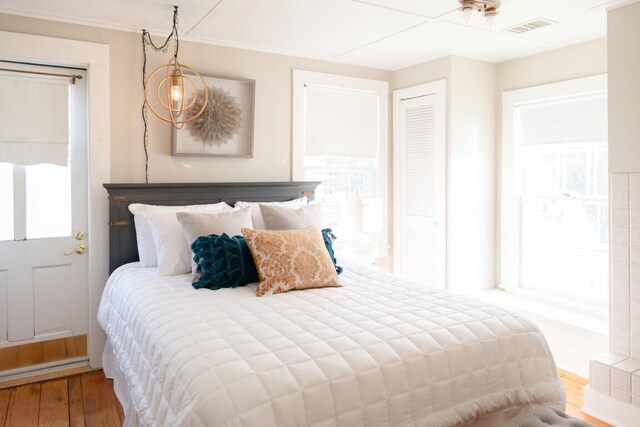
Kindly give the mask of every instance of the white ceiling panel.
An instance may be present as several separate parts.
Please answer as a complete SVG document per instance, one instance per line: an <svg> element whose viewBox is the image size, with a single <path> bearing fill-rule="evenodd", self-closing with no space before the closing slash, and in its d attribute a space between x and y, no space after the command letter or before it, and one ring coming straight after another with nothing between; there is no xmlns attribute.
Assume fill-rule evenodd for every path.
<svg viewBox="0 0 640 427"><path fill-rule="evenodd" d="M399 69L448 55L456 55L493 62L498 62L515 57L522 56L524 51L534 53L548 49L548 44L531 40L526 40L508 35L490 31L480 31L471 27L439 21L432 21L413 29L386 39L373 45L344 54L335 59L349 63L363 63L368 66L392 69ZM497 50L494 46L501 46Z"/></svg>
<svg viewBox="0 0 640 427"><path fill-rule="evenodd" d="M357 2L341 0L249 0L237 1L225 0L188 35L199 39L293 55L329 58L343 52L378 40L426 20L424 17L389 10Z"/></svg>
<svg viewBox="0 0 640 427"><path fill-rule="evenodd" d="M388 69L397 69L449 54L460 55L493 62L503 61L606 36L606 8L623 4L630 0L503 0L499 16L491 29L481 15L474 13L469 24L464 23L458 0L0 0L0 12L10 13L95 26L137 31L144 27L159 36L165 36L170 30L173 4L180 6L180 31L182 39L211 43ZM507 28L538 18L548 18L559 23L518 35L507 32Z"/></svg>
<svg viewBox="0 0 640 427"><path fill-rule="evenodd" d="M0 0L0 11L9 13L13 11L24 14L31 14L38 17L49 17L62 20L87 24L127 29L140 29L144 28L156 33L169 34L172 24L173 5L180 6L179 13L181 31L185 31L197 22L219 0L52 0Z"/></svg>
<svg viewBox="0 0 640 427"><path fill-rule="evenodd" d="M404 11L404 12L416 14L427 17L434 18L438 17L459 7L457 0L388 0L351 0L353 1L365 3L394 10Z"/></svg>

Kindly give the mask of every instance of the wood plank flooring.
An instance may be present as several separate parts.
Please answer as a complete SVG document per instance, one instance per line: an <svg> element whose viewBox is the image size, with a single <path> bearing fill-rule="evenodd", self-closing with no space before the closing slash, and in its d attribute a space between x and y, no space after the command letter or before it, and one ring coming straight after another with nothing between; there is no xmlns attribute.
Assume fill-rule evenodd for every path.
<svg viewBox="0 0 640 427"><path fill-rule="evenodd" d="M588 380L572 373L559 369L558 370L559 375L564 385L567 397L566 413L572 416L586 421L596 425L598 427L613 427L608 424L598 420L584 413L579 409L583 406L583 389L588 384Z"/></svg>
<svg viewBox="0 0 640 427"><path fill-rule="evenodd" d="M80 375L10 388L0 390L0 426L15 427L45 426L54 427L70 426L75 427L90 427L95 426L114 427L121 426L124 419L124 413L113 391L113 384L111 380L105 378L103 371L99 370Z"/></svg>
<svg viewBox="0 0 640 427"><path fill-rule="evenodd" d="M0 371L5 371L37 364L47 363L62 360L86 356L87 354L87 335L75 336L14 346L2 348L0 348Z"/></svg>
<svg viewBox="0 0 640 427"><path fill-rule="evenodd" d="M83 427L101 426L112 427L121 426L124 419L124 413L113 391L113 382L105 377L103 371L99 370L70 377L19 386L0 390L0 426L14 427L47 426L56 427L60 426ZM599 427L612 427L589 416L580 411L583 397L582 390L587 383L585 379L565 371L558 370L567 392L567 413L592 423Z"/></svg>

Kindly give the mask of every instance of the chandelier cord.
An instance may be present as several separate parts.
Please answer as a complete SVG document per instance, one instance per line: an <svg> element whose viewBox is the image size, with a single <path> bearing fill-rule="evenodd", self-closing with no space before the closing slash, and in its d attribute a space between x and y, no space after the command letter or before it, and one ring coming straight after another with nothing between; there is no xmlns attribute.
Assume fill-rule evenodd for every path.
<svg viewBox="0 0 640 427"><path fill-rule="evenodd" d="M168 46L172 39L175 39L174 48L174 58L177 58L179 47L178 24L178 6L174 6L173 21L172 31L171 32L162 45L156 45L151 38L150 34L146 29L142 29L142 46L143 56L142 77L143 91L146 91L146 85L147 75L146 77L147 58L146 47L149 46L156 52L160 51L164 53L168 52ZM149 183L149 161L148 138L148 115L146 97L141 110L144 128L143 133L143 145L145 160L145 183Z"/></svg>

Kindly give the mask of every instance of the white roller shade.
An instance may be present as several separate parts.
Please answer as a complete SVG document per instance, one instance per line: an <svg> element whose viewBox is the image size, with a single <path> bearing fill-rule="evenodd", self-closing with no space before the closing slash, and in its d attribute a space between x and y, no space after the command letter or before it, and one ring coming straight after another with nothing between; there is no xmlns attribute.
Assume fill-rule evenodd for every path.
<svg viewBox="0 0 640 427"><path fill-rule="evenodd" d="M604 141L608 140L607 129L607 98L606 93L583 96L516 106L516 116L518 133L517 137L520 144L524 145L528 144L595 141Z"/></svg>
<svg viewBox="0 0 640 427"><path fill-rule="evenodd" d="M69 116L69 79L46 78L27 76L17 76L6 73L0 73L0 161L22 165L49 163L66 166L68 162Z"/></svg>
<svg viewBox="0 0 640 427"><path fill-rule="evenodd" d="M377 93L310 85L305 87L305 155L358 157L363 158L376 158L379 138L378 132L379 110L379 101Z"/></svg>

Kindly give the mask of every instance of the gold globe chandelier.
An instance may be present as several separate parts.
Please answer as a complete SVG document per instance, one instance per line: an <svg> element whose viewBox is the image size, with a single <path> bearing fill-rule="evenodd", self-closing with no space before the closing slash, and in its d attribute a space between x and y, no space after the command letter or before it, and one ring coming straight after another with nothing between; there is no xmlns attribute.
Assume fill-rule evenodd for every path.
<svg viewBox="0 0 640 427"><path fill-rule="evenodd" d="M468 22L474 10L482 14L489 21L490 25L499 13L499 8L501 4L501 0L458 0L460 4L460 9L463 13L466 22Z"/></svg>
<svg viewBox="0 0 640 427"><path fill-rule="evenodd" d="M143 50L144 56L143 77L145 104L160 119L170 123L177 129L182 128L185 124L199 117L205 110L208 100L208 88L203 78L194 70L178 61L179 40L178 33L178 7L174 5L173 25L172 31L162 46L156 46L152 41L149 32L143 29ZM166 52L171 39L175 39L174 55L168 63L157 68L146 77L146 46L150 46L156 51ZM192 108L201 96L203 101L198 103L199 109ZM152 101L154 94L157 102L155 107Z"/></svg>

